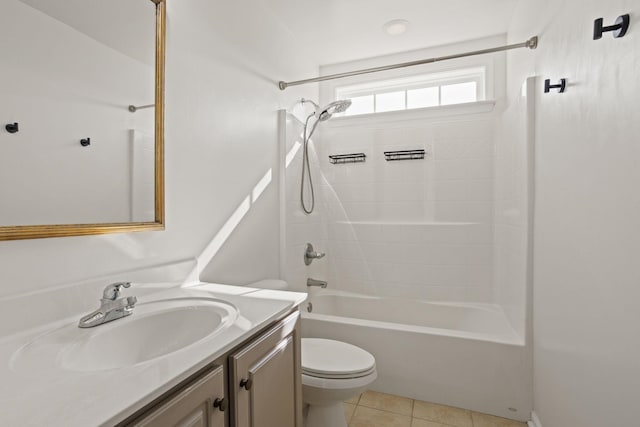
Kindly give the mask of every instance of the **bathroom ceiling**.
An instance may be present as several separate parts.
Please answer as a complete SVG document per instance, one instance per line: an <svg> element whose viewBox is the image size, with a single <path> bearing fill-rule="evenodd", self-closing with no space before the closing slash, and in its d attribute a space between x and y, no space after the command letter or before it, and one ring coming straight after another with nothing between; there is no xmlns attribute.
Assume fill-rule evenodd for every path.
<svg viewBox="0 0 640 427"><path fill-rule="evenodd" d="M263 0L265 5L302 45L314 53L310 55L321 65L336 63L435 46L506 33L518 0L310 0ZM395 19L404 19L410 22L408 30L402 35L390 36L383 29L384 24Z"/></svg>

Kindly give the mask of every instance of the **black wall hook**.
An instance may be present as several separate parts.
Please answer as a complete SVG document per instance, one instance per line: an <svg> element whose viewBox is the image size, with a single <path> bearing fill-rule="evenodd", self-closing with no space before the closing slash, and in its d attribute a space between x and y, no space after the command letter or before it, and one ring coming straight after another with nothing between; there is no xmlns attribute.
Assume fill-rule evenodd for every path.
<svg viewBox="0 0 640 427"><path fill-rule="evenodd" d="M562 77L559 84L551 85L551 80L546 78L545 82L544 91L545 93L549 93L551 89L558 89L560 93L564 93L566 89L567 79L563 78Z"/></svg>
<svg viewBox="0 0 640 427"><path fill-rule="evenodd" d="M84 147L85 147L89 146L91 142L90 138L80 139L80 144Z"/></svg>
<svg viewBox="0 0 640 427"><path fill-rule="evenodd" d="M13 133L17 133L19 130L19 125L16 121L16 123L10 124L6 124L5 127L6 131L13 134Z"/></svg>
<svg viewBox="0 0 640 427"><path fill-rule="evenodd" d="M594 28L593 39L597 40L602 38L604 32L613 32L614 38L620 38L625 36L628 30L630 23L630 14L626 14L618 17L616 20L614 25L605 27L603 24L604 20L601 18L596 19L594 23Z"/></svg>

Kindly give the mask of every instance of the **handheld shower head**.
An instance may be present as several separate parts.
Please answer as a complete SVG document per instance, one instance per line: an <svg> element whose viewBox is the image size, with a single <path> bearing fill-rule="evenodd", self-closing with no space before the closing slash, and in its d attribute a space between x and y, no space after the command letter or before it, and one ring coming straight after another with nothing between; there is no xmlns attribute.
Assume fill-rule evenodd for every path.
<svg viewBox="0 0 640 427"><path fill-rule="evenodd" d="M330 119L334 114L341 113L347 110L352 104L351 100L347 99L348 100L339 100L332 102L318 112L316 112L319 121L325 121Z"/></svg>
<svg viewBox="0 0 640 427"><path fill-rule="evenodd" d="M340 100L332 102L321 110L316 103L302 98L301 103L311 102L315 108L315 112L308 116L304 124L302 175L300 190L300 202L303 210L306 214L310 214L314 211L315 199L313 185L311 175L308 152L308 144L311 137L320 122L329 120L334 114L346 111L352 104L351 100ZM304 195L305 191L305 181L308 180L308 186L310 191L311 205L307 208ZM317 118L308 133L308 128L309 122L312 117Z"/></svg>

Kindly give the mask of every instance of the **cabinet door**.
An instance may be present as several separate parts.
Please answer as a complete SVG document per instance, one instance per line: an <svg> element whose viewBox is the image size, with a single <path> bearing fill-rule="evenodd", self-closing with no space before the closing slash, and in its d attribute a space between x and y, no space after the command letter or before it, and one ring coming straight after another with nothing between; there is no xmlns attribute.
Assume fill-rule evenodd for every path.
<svg viewBox="0 0 640 427"><path fill-rule="evenodd" d="M233 418L235 427L301 427L301 388L298 313L294 313L240 351L231 356L230 361L232 371L230 393L235 397Z"/></svg>
<svg viewBox="0 0 640 427"><path fill-rule="evenodd" d="M225 409L228 404L224 399L224 371L222 366L218 366L188 386L166 402L153 409L131 425L138 427L225 427L225 413L220 409ZM218 407L214 407L215 401Z"/></svg>

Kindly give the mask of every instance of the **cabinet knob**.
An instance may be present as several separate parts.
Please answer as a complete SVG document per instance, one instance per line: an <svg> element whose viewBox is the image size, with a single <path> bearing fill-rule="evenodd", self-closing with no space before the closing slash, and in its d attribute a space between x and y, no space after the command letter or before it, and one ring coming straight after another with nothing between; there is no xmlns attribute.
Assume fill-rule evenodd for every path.
<svg viewBox="0 0 640 427"><path fill-rule="evenodd" d="M216 398L213 403L213 407L218 409L222 412L226 411L229 407L229 403L227 399L223 398Z"/></svg>
<svg viewBox="0 0 640 427"><path fill-rule="evenodd" d="M246 390L250 390L252 386L253 382L252 379L241 379L240 383L240 387L242 387Z"/></svg>

